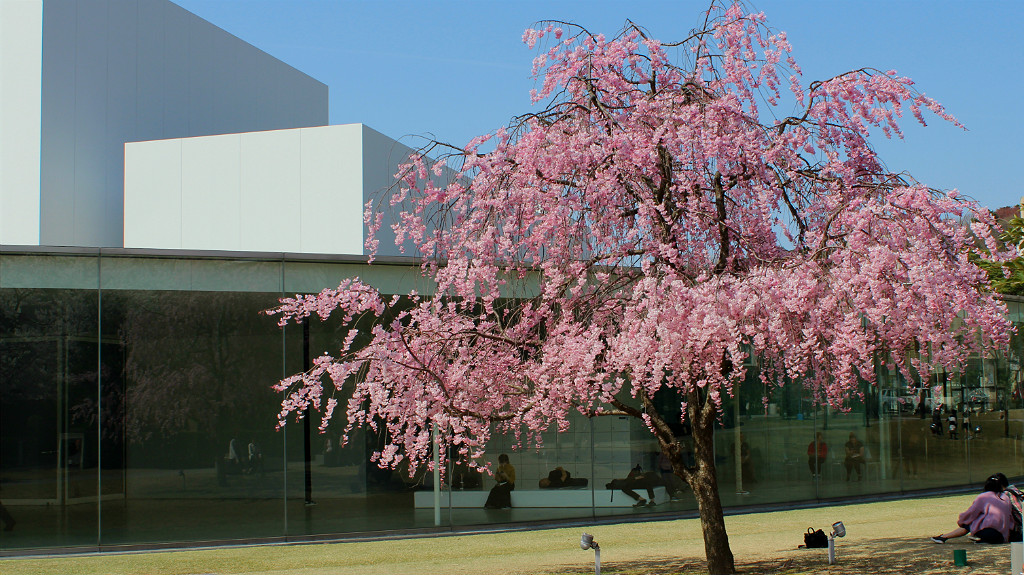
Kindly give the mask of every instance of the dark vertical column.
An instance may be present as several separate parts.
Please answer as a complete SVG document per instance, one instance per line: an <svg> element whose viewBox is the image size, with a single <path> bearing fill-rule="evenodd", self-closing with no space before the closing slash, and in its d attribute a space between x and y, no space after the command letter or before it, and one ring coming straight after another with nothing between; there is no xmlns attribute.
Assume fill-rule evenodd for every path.
<svg viewBox="0 0 1024 575"><path fill-rule="evenodd" d="M305 465L304 470L304 497L306 505L313 505L312 492L311 469L311 434L310 411L308 406L304 413L303 421L304 433L304 461ZM308 317L303 320L302 327L303 371L306 372L310 369L310 344L309 319Z"/></svg>
<svg viewBox="0 0 1024 575"><path fill-rule="evenodd" d="M102 326L102 255L97 253L97 295L96 302L97 324L97 346L96 369L97 376L96 391L96 415L97 467L96 546L102 545L103 473L103 436L102 432L104 423L103 410L103 390L102 363L103 359L102 350L104 340Z"/></svg>
<svg viewBox="0 0 1024 575"><path fill-rule="evenodd" d="M597 477L596 473L595 458L595 436L594 423L596 418L591 416L587 418L590 436L590 472L591 510L592 518L597 519L596 498L597 482L593 478Z"/></svg>

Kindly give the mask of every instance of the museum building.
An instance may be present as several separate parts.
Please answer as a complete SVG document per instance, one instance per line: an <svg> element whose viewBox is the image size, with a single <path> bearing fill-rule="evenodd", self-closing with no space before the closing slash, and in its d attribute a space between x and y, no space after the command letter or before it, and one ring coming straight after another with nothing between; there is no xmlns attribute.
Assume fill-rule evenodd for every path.
<svg viewBox="0 0 1024 575"><path fill-rule="evenodd" d="M388 294L432 291L416 262L385 240L373 265L367 264L362 206L385 195L410 148L362 124L328 125L328 87L167 0L5 0L0 3L0 500L14 522L0 533L0 555L261 541L293 541L407 533L438 533L534 523L693 515L697 506L689 493L674 498L658 487L653 506L635 509L631 499L605 486L637 464L658 472L657 443L635 420L615 417L576 418L567 432L547 434L542 448L514 450L514 438L495 437L487 457L507 452L518 473L511 509L482 509L492 479L453 463L443 485L424 470L380 470L369 459L382 438L360 430L343 446L335 424L324 434L298 423L274 429L282 398L271 386L315 355L336 347L346 327L330 321L283 329L261 311L296 293L314 293L356 276ZM996 471L1020 477L1024 455L1024 400L1021 396L1021 338L1015 333L1007 356L973 359L963 373L941 373L910 383L879 365L879 388L868 388L849 412L829 410L797 385L771 391L766 402L755 364L736 398L728 401L716 439L723 504L734 509L815 503L972 486ZM588 484L552 494L537 483L559 465ZM844 464L843 447L852 435L865 445L865 464L852 470ZM827 447L820 471L808 465L808 451L819 431ZM751 469L737 473L733 453L746 440ZM1024 301L1007 301L1014 324L1024 323ZM932 412L942 405L941 425L934 427ZM687 429L676 429L685 446Z"/></svg>

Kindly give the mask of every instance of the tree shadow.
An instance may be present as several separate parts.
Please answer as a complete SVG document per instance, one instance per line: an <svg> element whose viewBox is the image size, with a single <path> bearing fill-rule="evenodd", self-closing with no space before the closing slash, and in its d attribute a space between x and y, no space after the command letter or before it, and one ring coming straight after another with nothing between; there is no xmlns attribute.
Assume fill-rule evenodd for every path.
<svg viewBox="0 0 1024 575"><path fill-rule="evenodd" d="M827 551L818 549L798 549L780 554L778 559L753 562L738 566L740 572L754 575L797 572L820 573L870 573L891 574L985 573L1000 574L1009 572L1010 550L1008 545L978 545L965 538L942 545L936 545L926 538L918 537L889 537L864 540L837 540L837 564L831 567L827 563ZM954 567L953 552L957 549L965 549L967 553L967 567Z"/></svg>
<svg viewBox="0 0 1024 575"><path fill-rule="evenodd" d="M737 557L737 573L744 575L761 575L818 574L822 575L877 574L903 574L908 573L934 575L952 573L977 575L1002 574L1010 571L1010 549L1008 545L992 545L974 544L965 538L939 546L922 537L891 537L868 540L837 540L837 565L828 565L826 549L796 549L779 551L774 558L749 561L744 561L742 556ZM642 560L602 563L602 573L616 573L626 575L673 575L706 573L705 561L695 558L676 558L659 557ZM954 566L953 552L957 549L965 549L967 553L967 565L963 568ZM554 571L559 574L580 573L592 573L594 568L574 567Z"/></svg>

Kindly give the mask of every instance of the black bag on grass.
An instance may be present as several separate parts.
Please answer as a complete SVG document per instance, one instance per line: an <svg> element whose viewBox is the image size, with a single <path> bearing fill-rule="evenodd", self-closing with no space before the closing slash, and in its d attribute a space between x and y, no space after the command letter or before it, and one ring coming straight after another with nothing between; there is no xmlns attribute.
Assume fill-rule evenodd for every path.
<svg viewBox="0 0 1024 575"><path fill-rule="evenodd" d="M820 529L816 530L812 527L809 527L804 535L805 546L808 548L826 548L828 539L825 533Z"/></svg>

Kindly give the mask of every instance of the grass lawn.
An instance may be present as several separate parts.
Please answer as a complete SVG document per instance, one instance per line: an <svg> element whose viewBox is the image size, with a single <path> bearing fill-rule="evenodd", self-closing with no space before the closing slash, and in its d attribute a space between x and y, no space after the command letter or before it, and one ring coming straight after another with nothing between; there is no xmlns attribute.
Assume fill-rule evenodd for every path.
<svg viewBox="0 0 1024 575"><path fill-rule="evenodd" d="M238 574L281 575L336 575L355 574L408 575L462 573L477 575L539 575L593 572L593 552L579 550L578 543L582 527L503 533L383 541L256 546L175 551L14 559L0 559L0 572L4 575L52 574L153 575ZM957 514L968 506L974 495L959 495L811 509L727 516L727 525L739 572L760 575L774 574L949 573L1006 575L1009 571L1009 546L975 545L965 538L937 546L926 539L954 527ZM634 574L703 574L703 542L698 519L593 526L586 528L602 546L602 573ZM837 541L838 565L829 567L824 549L797 549L808 526L825 529L839 519L847 526L848 536ZM968 567L953 567L953 549L967 549Z"/></svg>

